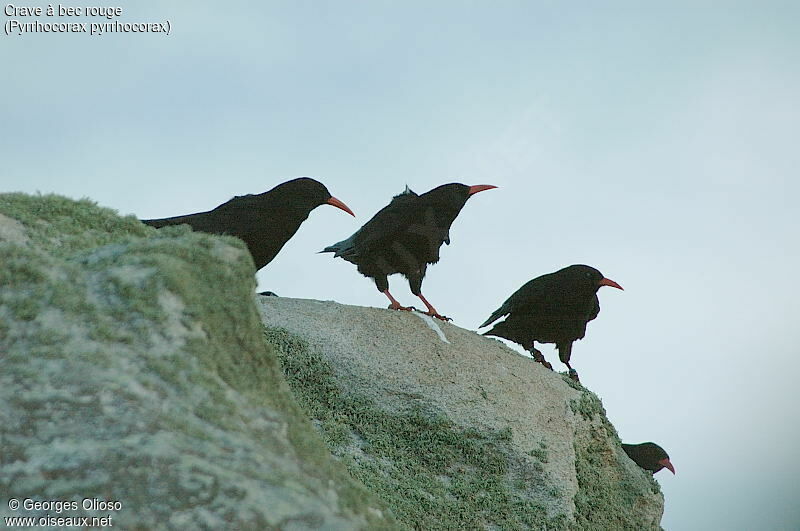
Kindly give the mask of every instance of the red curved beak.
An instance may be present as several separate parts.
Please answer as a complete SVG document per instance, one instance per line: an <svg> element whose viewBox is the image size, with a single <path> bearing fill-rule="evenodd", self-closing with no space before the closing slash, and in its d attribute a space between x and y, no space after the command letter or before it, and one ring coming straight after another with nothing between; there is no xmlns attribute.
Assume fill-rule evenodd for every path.
<svg viewBox="0 0 800 531"><path fill-rule="evenodd" d="M483 185L474 185L469 187L468 196L470 196L476 193L487 190L497 188L497 186L491 185L487 185L481 184Z"/></svg>
<svg viewBox="0 0 800 531"><path fill-rule="evenodd" d="M325 202L346 212L355 217L355 215L349 207L345 203L334 197L331 197Z"/></svg>
<svg viewBox="0 0 800 531"><path fill-rule="evenodd" d="M608 286L616 288L624 291L624 289L616 282L612 280L607 278L603 278L599 283L600 286Z"/></svg>
<svg viewBox="0 0 800 531"><path fill-rule="evenodd" d="M664 458L658 462L660 464L671 471L675 476L675 470L673 466L668 458Z"/></svg>

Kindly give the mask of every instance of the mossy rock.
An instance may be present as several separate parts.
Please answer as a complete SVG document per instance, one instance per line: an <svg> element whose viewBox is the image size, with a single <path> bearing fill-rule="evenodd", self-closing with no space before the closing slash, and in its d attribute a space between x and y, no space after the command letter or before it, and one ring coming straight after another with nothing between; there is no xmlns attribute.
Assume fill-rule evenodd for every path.
<svg viewBox="0 0 800 531"><path fill-rule="evenodd" d="M122 528L380 529L397 527L390 513L333 458L288 390L273 348L265 343L254 299L254 264L243 243L235 238L212 236L177 227L158 231L86 200L74 201L59 196L0 195L0 374L0 491L19 499L81 501L85 498L120 501L120 511L77 511L63 516L109 516ZM43 516L54 511L19 510L13 516Z"/></svg>
<svg viewBox="0 0 800 531"><path fill-rule="evenodd" d="M387 504L400 522L413 529L659 529L664 497L653 478L628 459L598 397L569 378L546 369L495 341L448 323L437 322L417 314L310 300L264 297L258 300L268 341L277 347L285 376L295 396L333 453L368 489Z"/></svg>

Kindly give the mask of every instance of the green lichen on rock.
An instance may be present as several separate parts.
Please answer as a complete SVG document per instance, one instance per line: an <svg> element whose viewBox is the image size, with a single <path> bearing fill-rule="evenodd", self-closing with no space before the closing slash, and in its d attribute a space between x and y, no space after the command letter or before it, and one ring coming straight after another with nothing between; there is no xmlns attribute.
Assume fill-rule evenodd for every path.
<svg viewBox="0 0 800 531"><path fill-rule="evenodd" d="M607 417L601 401L595 394L580 386L581 395L569 402L572 412L591 422L588 436L576 440L574 445L576 473L579 489L574 498L575 508L575 525L577 529L618 529L623 530L660 529L659 521L641 522L642 493L648 491L660 496L660 487L650 474L640 469L626 474L619 460L626 459L621 449L619 436Z"/></svg>
<svg viewBox="0 0 800 531"><path fill-rule="evenodd" d="M88 199L74 200L53 194L34 196L18 193L0 194L0 213L18 222L26 229L25 235L34 246L51 254L59 256L68 256L72 253L98 247L112 243L120 243L143 237L152 233L152 229L146 226L133 216L119 216L114 210L97 206L95 202Z"/></svg>
<svg viewBox="0 0 800 531"><path fill-rule="evenodd" d="M510 447L511 434L509 430L482 430L457 426L442 412L423 402L399 411L391 411L378 405L371 399L342 389L331 365L302 339L282 329L269 327L264 331L268 341L279 348L279 355L287 381L301 406L314 421L333 453L347 466L351 473L387 504L401 522L413 529L567 529L565 516L548 517L545 508L534 501L525 490L543 486L542 467L515 456Z"/></svg>
<svg viewBox="0 0 800 531"><path fill-rule="evenodd" d="M538 447L528 452L528 456L529 455L535 458L542 463L548 463L548 456L547 447L546 443L539 441Z"/></svg>
<svg viewBox="0 0 800 531"><path fill-rule="evenodd" d="M573 413L581 415L585 420L589 420L595 417L606 418L606 413L601 400L594 394L581 386L577 388L580 392L579 397L570 401L570 408Z"/></svg>
<svg viewBox="0 0 800 531"><path fill-rule="evenodd" d="M74 201L59 196L0 195L0 373L0 491L20 499L81 501L84 497L120 501L124 509L113 514L115 524L125 528L367 528L391 528L394 524L381 503L334 461L287 388L273 348L264 342L260 320L253 301L254 266L244 244L237 239L191 232L186 226L156 230L86 200ZM42 516L44 512L31 511L18 516Z"/></svg>
<svg viewBox="0 0 800 531"><path fill-rule="evenodd" d="M577 476L580 488L574 499L576 510L576 525L578 529L618 529L622 530L659 529L658 522L642 523L637 505L641 502L643 489L650 489L654 492L661 492L652 477L643 472L638 478L619 474L609 475L605 463L613 462L620 458L617 452L607 444L609 436L604 427L599 427L592 433L593 437L588 444L575 444Z"/></svg>

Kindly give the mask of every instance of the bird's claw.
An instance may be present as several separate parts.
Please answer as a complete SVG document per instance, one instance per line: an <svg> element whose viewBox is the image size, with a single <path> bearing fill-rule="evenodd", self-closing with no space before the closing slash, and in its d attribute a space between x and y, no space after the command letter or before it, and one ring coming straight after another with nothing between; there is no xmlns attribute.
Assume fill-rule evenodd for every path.
<svg viewBox="0 0 800 531"><path fill-rule="evenodd" d="M403 311L416 311L416 308L412 306L405 307L401 305L390 304L387 308L389 309Z"/></svg>
<svg viewBox="0 0 800 531"><path fill-rule="evenodd" d="M548 369L553 370L552 366L537 349L532 352L532 356L534 360L534 361L541 364Z"/></svg>
<svg viewBox="0 0 800 531"><path fill-rule="evenodd" d="M430 312L423 312L424 314L438 319L446 322L451 321L453 319L442 315L437 312L433 312L429 311Z"/></svg>
<svg viewBox="0 0 800 531"><path fill-rule="evenodd" d="M574 381L579 383L580 382L577 371L571 368L570 367L568 374L570 378Z"/></svg>

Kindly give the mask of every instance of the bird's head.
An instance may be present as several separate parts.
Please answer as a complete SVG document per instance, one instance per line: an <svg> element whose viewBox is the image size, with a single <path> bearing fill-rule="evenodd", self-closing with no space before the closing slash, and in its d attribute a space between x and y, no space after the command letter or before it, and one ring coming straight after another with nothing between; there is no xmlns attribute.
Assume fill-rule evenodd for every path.
<svg viewBox="0 0 800 531"><path fill-rule="evenodd" d="M633 445L627 444L623 444L623 450L641 467L654 473L666 468L675 474L675 469L670 460L669 456L665 450L657 444L649 442Z"/></svg>
<svg viewBox="0 0 800 531"><path fill-rule="evenodd" d="M653 464L652 468L654 473L659 471L664 468L666 468L675 474L675 469L671 462L668 454L663 448L656 444L651 442L647 442L639 445L644 453Z"/></svg>
<svg viewBox="0 0 800 531"><path fill-rule="evenodd" d="M587 290L591 290L595 293L601 286L608 286L623 290L623 288L616 282L607 278L598 270L590 266L578 264L567 267L558 272L564 276L572 279L576 285L585 286Z"/></svg>
<svg viewBox="0 0 800 531"><path fill-rule="evenodd" d="M285 196L285 201L289 202L309 211L323 204L328 204L342 210L355 217L355 215L352 211L345 203L331 195L327 188L323 184L316 180L308 177L302 177L282 183L270 191Z"/></svg>
<svg viewBox="0 0 800 531"><path fill-rule="evenodd" d="M419 196L419 200L422 204L431 206L440 226L449 228L464 206L469 197L481 191L496 188L496 186L490 185L478 185L470 186L459 183L450 183L435 188Z"/></svg>
<svg viewBox="0 0 800 531"><path fill-rule="evenodd" d="M467 201L472 195L482 191L492 189L497 187L493 185L476 185L470 186L459 183L449 183L435 188L421 195L420 199L425 202L434 206L441 211L449 213L448 217L452 217L451 221L456 217Z"/></svg>

